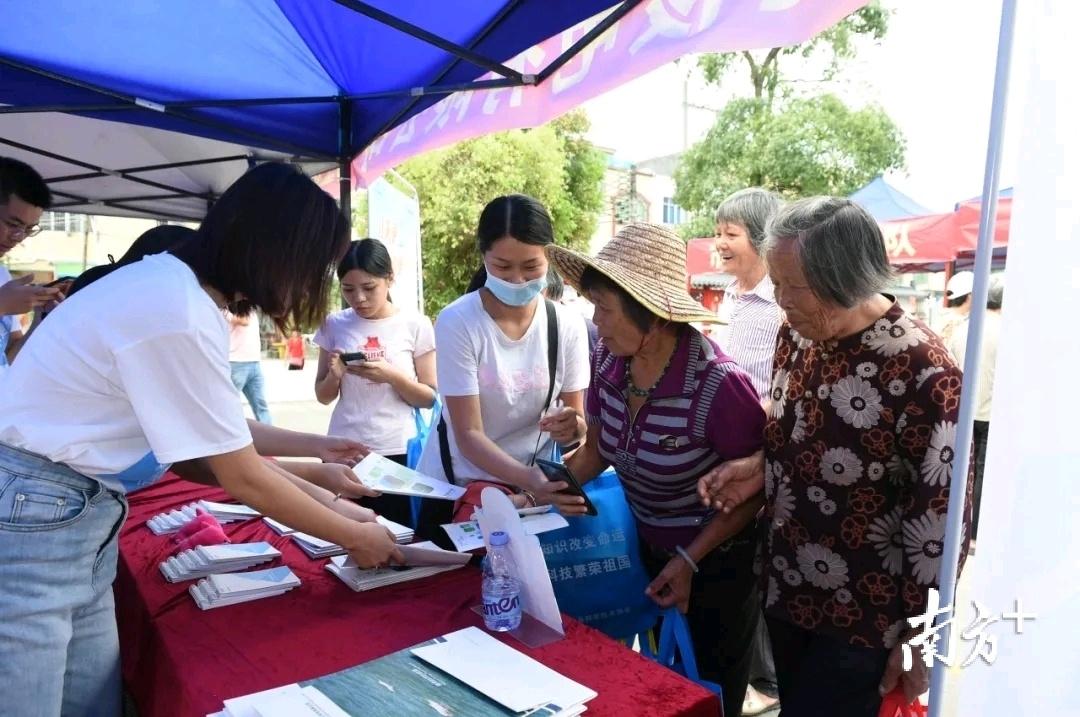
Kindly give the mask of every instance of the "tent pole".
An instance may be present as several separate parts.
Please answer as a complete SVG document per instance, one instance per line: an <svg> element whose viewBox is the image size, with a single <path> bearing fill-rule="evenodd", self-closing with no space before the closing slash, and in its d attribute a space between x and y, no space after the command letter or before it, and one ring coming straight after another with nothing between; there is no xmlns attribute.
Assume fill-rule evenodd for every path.
<svg viewBox="0 0 1080 717"><path fill-rule="evenodd" d="M935 625L941 625L955 616L954 602L962 535L966 485L971 455L974 413L978 395L979 365L993 248L992 241L996 221L1000 170L1006 102L1015 23L1016 0L1003 0L1000 27L978 239L974 269L975 275L963 373L964 379L955 444L946 527L939 577L940 604L947 609L935 621ZM945 679L947 666L941 661L935 661L931 671L929 717L941 717L943 712ZM940 631L939 654L949 655L950 629Z"/></svg>
<svg viewBox="0 0 1080 717"><path fill-rule="evenodd" d="M351 135L352 123L351 119L352 105L350 101L344 98L339 101L339 157L338 161L339 179L339 198L340 206L346 217L347 225L351 233L353 223L352 218L351 185L351 163L352 155L351 148L352 144Z"/></svg>

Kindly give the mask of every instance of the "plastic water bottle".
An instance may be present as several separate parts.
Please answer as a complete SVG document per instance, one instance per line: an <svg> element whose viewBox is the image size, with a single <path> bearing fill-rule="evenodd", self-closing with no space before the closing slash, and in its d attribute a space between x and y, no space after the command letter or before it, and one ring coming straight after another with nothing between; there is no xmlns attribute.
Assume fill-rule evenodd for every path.
<svg viewBox="0 0 1080 717"><path fill-rule="evenodd" d="M494 531L490 537L490 547L483 564L482 598L485 627L490 630L500 632L514 630L521 623L520 586L508 547L509 537L504 531Z"/></svg>

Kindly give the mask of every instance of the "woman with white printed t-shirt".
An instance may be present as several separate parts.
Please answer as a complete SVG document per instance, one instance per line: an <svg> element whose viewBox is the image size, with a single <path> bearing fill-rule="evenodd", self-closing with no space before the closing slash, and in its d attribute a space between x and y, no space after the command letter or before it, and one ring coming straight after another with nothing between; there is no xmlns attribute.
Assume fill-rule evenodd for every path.
<svg viewBox="0 0 1080 717"><path fill-rule="evenodd" d="M172 253L154 255L120 268L66 300L42 322L7 373L0 399L0 683L20 686L5 695L4 713L32 716L66 714L119 715L121 706L118 638L112 590L117 560L117 537L128 509L125 493L155 481L169 467L213 477L228 493L264 514L341 546L364 567L404 560L389 531L372 520L354 520L356 506L261 459L231 381L228 358L228 329L221 310L243 313L256 306L281 323L304 323L324 314L331 271L348 246L347 218L313 181L288 164L265 163L244 174L212 205L196 236ZM286 433L264 426L261 435Z"/></svg>
<svg viewBox="0 0 1080 717"><path fill-rule="evenodd" d="M558 346L554 385L549 388L548 311L543 295L549 266L543 247L554 242L548 211L535 198L512 194L492 200L481 213L476 237L486 272L484 287L454 300L437 318L435 331L439 354L438 373L450 466L444 466L438 430L431 430L417 470L427 475L453 481L470 488L459 507L459 515L478 502L480 487L495 484L510 494L517 505L552 504L567 514L584 513L583 499L558 492L568 487L562 482L550 483L532 461L550 455L553 441L567 447L585 438L584 391L589 382L588 343L583 322L560 305L552 305L557 318ZM439 539L434 527L451 519L444 501L424 500L420 529Z"/></svg>
<svg viewBox="0 0 1080 717"><path fill-rule="evenodd" d="M372 451L405 466L408 440L415 435L414 408L430 408L434 403L436 391L436 359L434 334L431 321L414 310L397 308L390 299L393 271L390 255L383 243L376 239L367 238L353 243L337 269L342 295L350 307L328 316L313 339L320 349L315 388L316 398L326 405L337 399L327 432L361 441ZM411 523L410 501L406 496L385 495L363 501L377 512L398 523ZM363 355L363 360L342 361L342 353Z"/></svg>

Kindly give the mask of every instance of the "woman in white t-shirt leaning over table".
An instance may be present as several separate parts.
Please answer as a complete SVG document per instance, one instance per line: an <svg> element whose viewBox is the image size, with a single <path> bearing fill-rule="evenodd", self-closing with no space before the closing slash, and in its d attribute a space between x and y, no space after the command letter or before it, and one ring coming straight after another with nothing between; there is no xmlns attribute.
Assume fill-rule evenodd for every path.
<svg viewBox="0 0 1080 717"><path fill-rule="evenodd" d="M408 440L415 435L414 408L430 408L434 403L436 391L436 358L434 333L430 320L414 309L396 307L389 295L394 276L390 256L384 244L375 238L353 242L337 269L342 295L350 307L328 316L313 339L320 348L315 394L320 403L329 404L338 398L327 431L332 435L344 436L363 443L373 451L405 466ZM407 524L411 522L409 498L405 496L384 495L364 501L370 508L394 521ZM364 360L342 361L342 354L362 354Z"/></svg>
<svg viewBox="0 0 1080 717"><path fill-rule="evenodd" d="M548 309L543 296L549 266L543 247L554 242L550 216L539 201L521 194L495 198L482 211L476 237L486 273L483 288L465 294L443 309L436 320L435 333L439 352L438 379L443 401L447 454L444 462L439 430L431 430L418 466L420 473L473 487L463 500L468 503L478 502L480 484L494 484L513 494L516 504L552 504L570 514L584 513L583 499L558 493L567 487L564 482L550 483L532 461L551 454L552 440L567 447L585 438L584 391L589 381L588 343L583 322L560 305L550 304L557 318L558 345L554 383L549 386ZM449 521L448 503L425 499L419 527L437 541L441 537L433 527Z"/></svg>
<svg viewBox="0 0 1080 717"><path fill-rule="evenodd" d="M39 327L5 377L5 389L0 396L0 683L19 687L6 691L4 713L28 716L67 714L119 715L120 707L119 652L111 585L116 573L117 537L127 510L126 492L156 481L170 464L182 471L194 461L211 472L224 489L241 501L297 529L340 544L364 567L403 560L389 532L374 522L358 522L332 510L334 495L303 487L258 455L230 377L228 329L221 310L245 313L255 306L282 324L305 323L323 316L332 269L348 248L347 220L331 198L307 177L288 165L270 162L247 172L216 201L194 238L172 254L153 255L117 270L60 305Z"/></svg>

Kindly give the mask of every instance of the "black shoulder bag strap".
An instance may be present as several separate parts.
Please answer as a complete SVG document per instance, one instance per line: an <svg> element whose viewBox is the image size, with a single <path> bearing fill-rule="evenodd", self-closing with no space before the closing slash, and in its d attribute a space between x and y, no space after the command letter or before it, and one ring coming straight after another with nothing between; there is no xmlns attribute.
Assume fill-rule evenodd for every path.
<svg viewBox="0 0 1080 717"><path fill-rule="evenodd" d="M558 319L554 304L549 300L545 299L545 306L547 319L549 385L547 397L544 404L545 408L549 407L553 396L558 354ZM452 484L456 484L456 480L453 470L452 458L445 418L441 415L437 428L440 447L440 455L445 477Z"/></svg>

